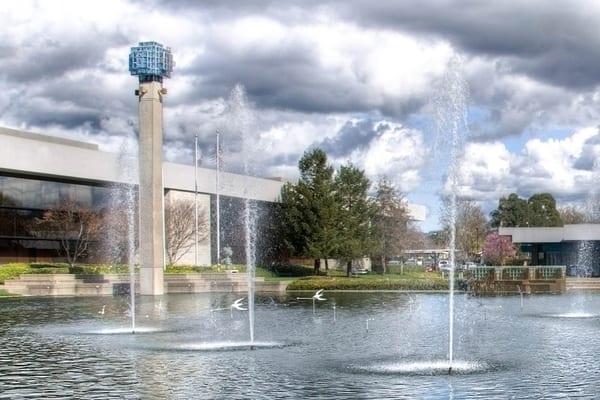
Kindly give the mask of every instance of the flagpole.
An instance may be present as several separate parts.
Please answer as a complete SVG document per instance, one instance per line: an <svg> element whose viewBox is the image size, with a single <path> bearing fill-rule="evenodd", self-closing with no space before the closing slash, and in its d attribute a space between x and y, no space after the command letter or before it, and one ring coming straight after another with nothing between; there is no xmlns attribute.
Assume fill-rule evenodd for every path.
<svg viewBox="0 0 600 400"><path fill-rule="evenodd" d="M196 267L198 264L198 204L197 200L198 194L198 184L197 180L198 160L198 136L196 133L194 143L194 191L194 228L194 247L195 251L194 255L195 259L194 264Z"/></svg>
<svg viewBox="0 0 600 400"><path fill-rule="evenodd" d="M216 158L215 156L216 164L216 186L215 190L216 196L216 239L217 261L217 268L220 269L220 186L220 169L221 165L220 138L220 133L218 129L216 131Z"/></svg>

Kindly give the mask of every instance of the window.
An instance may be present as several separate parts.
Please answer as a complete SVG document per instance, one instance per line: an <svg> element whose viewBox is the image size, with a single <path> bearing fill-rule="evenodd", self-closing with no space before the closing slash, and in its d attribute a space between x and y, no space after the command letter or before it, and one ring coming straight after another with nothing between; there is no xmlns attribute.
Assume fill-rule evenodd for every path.
<svg viewBox="0 0 600 400"><path fill-rule="evenodd" d="M21 180L22 194L22 206L30 208L43 208L43 203L41 194L42 190L41 182L36 180L23 179Z"/></svg>
<svg viewBox="0 0 600 400"><path fill-rule="evenodd" d="M22 206L22 184L21 180L17 178L7 177L3 177L1 190L2 194L2 205L5 206L12 206L10 207Z"/></svg>
<svg viewBox="0 0 600 400"><path fill-rule="evenodd" d="M60 184L55 182L41 182L41 191L42 203L41 208L48 209L46 208L51 208L55 206L59 203L59 188Z"/></svg>

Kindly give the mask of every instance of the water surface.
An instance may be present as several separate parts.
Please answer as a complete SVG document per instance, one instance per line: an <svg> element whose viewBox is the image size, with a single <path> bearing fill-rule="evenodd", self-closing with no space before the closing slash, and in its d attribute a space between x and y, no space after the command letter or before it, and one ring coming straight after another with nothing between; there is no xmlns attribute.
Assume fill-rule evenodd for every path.
<svg viewBox="0 0 600 400"><path fill-rule="evenodd" d="M522 310L518 297L472 298L461 295L456 297L455 346L456 369L451 377L445 374L446 365L448 310L447 296L440 294L362 293L326 293L327 301L318 303L314 315L311 301L296 301L296 293L288 297L258 297L256 313L256 349L249 350L247 313L211 310L228 307L237 297L228 295L170 295L160 298L140 298L137 307L138 326L145 331L134 335L128 333L127 302L125 298L15 298L0 300L0 398L116 398L147 399L234 398L407 399L485 399L594 398L600 390L600 364L597 356L600 352L600 295L526 296ZM106 304L104 316L98 313ZM336 304L336 322L332 311Z"/></svg>

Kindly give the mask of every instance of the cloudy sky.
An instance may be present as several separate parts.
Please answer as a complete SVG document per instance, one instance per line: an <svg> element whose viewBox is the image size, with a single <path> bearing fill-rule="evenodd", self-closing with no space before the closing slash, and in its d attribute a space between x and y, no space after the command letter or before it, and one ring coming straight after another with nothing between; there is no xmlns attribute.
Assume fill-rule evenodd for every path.
<svg viewBox="0 0 600 400"><path fill-rule="evenodd" d="M387 174L412 201L427 205L430 217L421 225L425 231L437 227L439 200L445 174L442 161L448 152L436 119L436 105L442 96L449 65L458 62L469 91L466 128L459 183L461 196L479 201L488 212L499 197L515 191L524 196L547 190L564 203L581 200L594 184L595 159L600 149L598 130L600 107L600 4L594 1L503 1L499 2L426 0L416 2L348 0L342 2L301 0L281 1L176 0L164 1L106 0L101 2L20 0L4 3L0 13L3 27L0 31L0 125L96 142L105 150L118 151L124 139L135 134L137 121L136 79L127 74L128 49L139 41L156 40L172 48L177 67L166 85L170 91L165 104L165 156L173 162L192 163L192 138L198 133L204 153L210 153L216 127L221 125L231 90L237 83L244 85L254 115L252 129L257 174L294 179L298 157L309 147L321 146L336 164L351 161L365 169L372 179ZM231 160L239 159L241 148L234 134L223 140Z"/></svg>

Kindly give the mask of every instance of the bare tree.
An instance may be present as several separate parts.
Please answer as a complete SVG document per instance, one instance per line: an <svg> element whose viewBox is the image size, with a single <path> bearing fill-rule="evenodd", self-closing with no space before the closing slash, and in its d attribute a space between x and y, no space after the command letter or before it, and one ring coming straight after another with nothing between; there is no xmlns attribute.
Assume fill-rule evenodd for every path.
<svg viewBox="0 0 600 400"><path fill-rule="evenodd" d="M387 267L387 260L392 257L401 255L403 250L410 246L417 239L416 231L409 225L409 214L403 197L389 180L384 177L378 182L374 200L377 210L374 220L375 230L377 232L379 245L376 254L380 256L383 272L386 273Z"/></svg>
<svg viewBox="0 0 600 400"><path fill-rule="evenodd" d="M66 202L51 210L44 212L43 217L35 220L33 230L34 236L58 240L60 244L61 251L65 256L68 263L71 267L75 266L78 259L87 255L91 243L96 240L101 230L102 222L101 216L96 212L80 206L74 202Z"/></svg>
<svg viewBox="0 0 600 400"><path fill-rule="evenodd" d="M193 247L196 236L194 218L195 211L193 202L185 200L172 200L166 203L165 210L165 231L167 250L167 255L169 264L174 264L180 260ZM208 225L208 220L206 211L203 208L198 211L198 242L203 242L207 240L209 236Z"/></svg>
<svg viewBox="0 0 600 400"><path fill-rule="evenodd" d="M565 206L557 208L560 215L561 219L564 224L578 224L586 222L586 217L585 208L583 211L580 207L572 206Z"/></svg>
<svg viewBox="0 0 600 400"><path fill-rule="evenodd" d="M476 202L467 200L460 200L457 202L456 225L456 244L457 250L461 251L466 259L475 259L481 254L488 229L487 220L480 206ZM445 238L449 238L450 226L450 220L448 210L449 205L447 200L444 198L444 204L441 215L441 221L443 228L443 234Z"/></svg>
<svg viewBox="0 0 600 400"><path fill-rule="evenodd" d="M129 211L123 207L116 205L103 214L101 239L98 247L96 256L98 260L112 264L126 263L131 262L130 258L134 256L139 244L139 230L137 210L131 216Z"/></svg>

